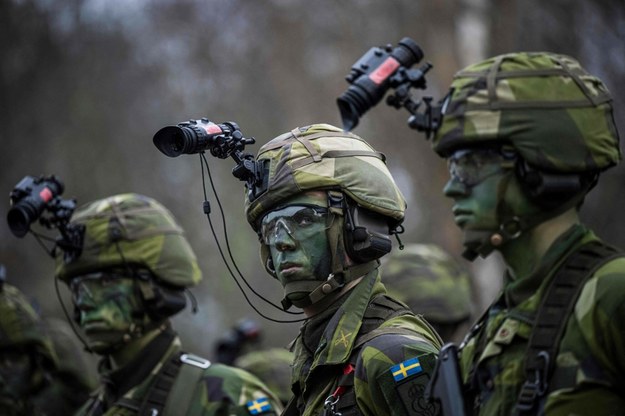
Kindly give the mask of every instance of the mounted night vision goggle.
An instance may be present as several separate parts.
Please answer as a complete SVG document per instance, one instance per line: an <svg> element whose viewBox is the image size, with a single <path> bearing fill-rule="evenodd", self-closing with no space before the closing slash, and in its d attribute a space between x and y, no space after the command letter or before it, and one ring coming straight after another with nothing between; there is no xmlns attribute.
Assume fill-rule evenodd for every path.
<svg viewBox="0 0 625 416"><path fill-rule="evenodd" d="M410 88L425 89L426 83L425 74L433 67L431 63L426 63L418 68L410 69L423 59L424 55L421 49L415 41L407 37L399 42L397 47L393 48L390 44L383 47L373 47L353 65L346 79L350 86L337 100L344 130L350 131L357 126L360 118L373 106L377 105L390 89L394 90L393 94L389 95L386 100L387 104L397 109L404 107L411 115L408 120L408 127L425 132L427 139L439 128L447 99L443 99L439 104L432 105L432 97L426 95L420 99L413 98ZM419 112L422 103L425 108Z"/></svg>
<svg viewBox="0 0 625 416"><path fill-rule="evenodd" d="M68 223L76 207L76 199L61 199L64 188L63 182L55 175L38 177L26 176L14 187L10 194L10 208L7 217L7 221L10 229L15 236L21 238L30 232L38 239L48 254L54 258L56 254L56 249L60 248L63 252L65 261L69 262L81 254L85 229L84 225ZM54 238L41 235L31 230L31 224L38 220L42 226L48 229L59 229L60 237ZM55 242L51 249L44 245L41 239Z"/></svg>
<svg viewBox="0 0 625 416"><path fill-rule="evenodd" d="M153 142L159 151L169 157L177 157L183 154L199 154L203 157L204 153L208 150L212 156L222 159L230 157L236 162L236 166L232 169L232 174L239 180L244 181L252 199L263 193L267 188L267 182L268 162L257 162L252 154L244 152L245 146L255 143L255 139L244 137L237 123L231 121L218 124L212 122L207 118L196 119L161 128L153 137ZM210 208L205 205L205 212Z"/></svg>

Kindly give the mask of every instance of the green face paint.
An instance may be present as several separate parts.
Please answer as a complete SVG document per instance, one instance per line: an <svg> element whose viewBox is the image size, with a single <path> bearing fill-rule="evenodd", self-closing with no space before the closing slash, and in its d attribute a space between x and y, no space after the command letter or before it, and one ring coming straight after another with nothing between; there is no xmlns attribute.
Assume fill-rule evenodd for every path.
<svg viewBox="0 0 625 416"><path fill-rule="evenodd" d="M141 311L141 302L135 291L135 286L132 278L124 277L118 274L103 272L84 275L72 279L70 286L72 292L74 304L80 314L79 324L84 331L90 348L97 353L107 353L113 348L124 343L124 335L131 333L137 322L136 314Z"/></svg>
<svg viewBox="0 0 625 416"><path fill-rule="evenodd" d="M444 194L453 199L455 203L452 208L452 212L454 216L454 220L459 227L464 230L470 229L475 230L495 230L499 227L497 216L498 192L498 186L503 176L501 172L499 172L489 176L489 177L470 188L455 178L451 178L444 188Z"/></svg>
<svg viewBox="0 0 625 416"><path fill-rule="evenodd" d="M332 225L333 215L327 213L325 193L307 193L287 200L283 207L270 212L263 217L261 224L262 240L268 245L277 276L283 287L292 282L325 280L331 271L331 255L326 230ZM305 291L297 291L286 294L290 300L299 300L309 293Z"/></svg>
<svg viewBox="0 0 625 416"><path fill-rule="evenodd" d="M465 233L465 244L477 243L473 238L488 238L490 234L499 230L502 221L507 221L515 217L524 217L535 214L540 211L524 194L513 170L514 162L514 157L507 158L497 150L461 150L454 153L448 160L451 177L443 191L446 196L454 200L452 211L456 223ZM501 211L506 213L506 218L501 218ZM474 233L475 231L487 234Z"/></svg>

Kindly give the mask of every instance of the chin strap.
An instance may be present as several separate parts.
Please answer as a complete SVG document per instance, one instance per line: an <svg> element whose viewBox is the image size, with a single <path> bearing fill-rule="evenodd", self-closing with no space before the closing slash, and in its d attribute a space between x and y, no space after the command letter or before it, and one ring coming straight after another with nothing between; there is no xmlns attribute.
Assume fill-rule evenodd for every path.
<svg viewBox="0 0 625 416"><path fill-rule="evenodd" d="M461 256L472 262L477 256L486 257L494 250L502 246L506 243L519 237L524 233L532 229L538 225L550 219L557 217L577 205L582 201L590 187L582 190L575 196L556 208L551 210L544 210L525 216L517 216L505 202L505 195L510 181L515 172L511 172L502 179L498 188L498 196L497 217L500 218L499 223L499 227L496 231L488 230L466 230L464 244L465 249Z"/></svg>
<svg viewBox="0 0 625 416"><path fill-rule="evenodd" d="M331 273L325 281L299 281L287 283L284 288L287 297L290 293L305 292L309 292L309 294L301 299L293 300L286 297L281 301L283 308L286 310L293 306L303 308L319 302L331 294L342 288L347 284L356 279L367 274L381 265L377 259L369 262L356 265L347 268L336 274Z"/></svg>

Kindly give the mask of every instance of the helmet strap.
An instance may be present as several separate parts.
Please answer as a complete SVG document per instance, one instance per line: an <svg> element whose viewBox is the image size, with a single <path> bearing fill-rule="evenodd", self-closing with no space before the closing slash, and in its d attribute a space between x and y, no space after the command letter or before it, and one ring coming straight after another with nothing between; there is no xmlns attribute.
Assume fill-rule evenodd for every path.
<svg viewBox="0 0 625 416"><path fill-rule="evenodd" d="M317 281L299 281L287 283L284 288L286 295L297 292L310 292L307 296L299 300L291 300L286 297L282 300L282 305L287 309L292 305L299 308L303 308L320 302L332 293L341 293L343 288L347 286L354 287L350 284L380 266L379 260L374 260L370 262L359 264L347 268L337 275L331 273L327 279L321 282Z"/></svg>

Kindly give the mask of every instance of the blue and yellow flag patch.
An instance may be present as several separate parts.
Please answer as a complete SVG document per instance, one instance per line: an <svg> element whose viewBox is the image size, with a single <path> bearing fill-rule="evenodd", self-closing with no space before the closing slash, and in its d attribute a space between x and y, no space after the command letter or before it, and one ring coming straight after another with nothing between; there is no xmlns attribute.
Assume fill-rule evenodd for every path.
<svg viewBox="0 0 625 416"><path fill-rule="evenodd" d="M255 415L263 413L272 410L272 408L267 397L261 397L261 398L247 402L247 409L251 415Z"/></svg>
<svg viewBox="0 0 625 416"><path fill-rule="evenodd" d="M395 382L401 381L413 375L421 373L423 370L419 361L418 358L415 357L393 366L390 370L394 378Z"/></svg>

